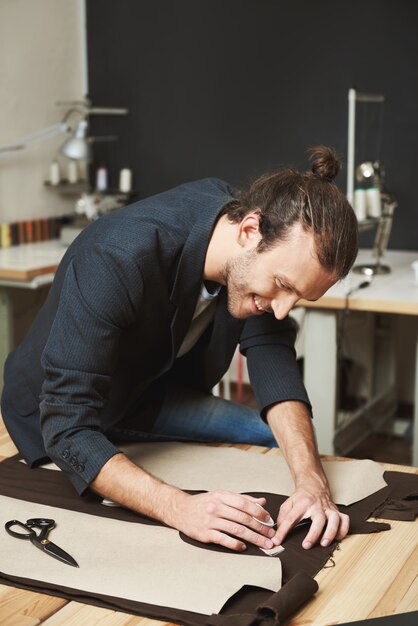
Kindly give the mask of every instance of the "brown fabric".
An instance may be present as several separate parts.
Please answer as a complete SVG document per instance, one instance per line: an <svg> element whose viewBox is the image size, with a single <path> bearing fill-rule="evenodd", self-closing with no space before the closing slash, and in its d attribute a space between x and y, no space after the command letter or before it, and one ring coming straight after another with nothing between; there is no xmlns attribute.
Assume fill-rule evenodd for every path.
<svg viewBox="0 0 418 626"><path fill-rule="evenodd" d="M0 494L10 497L17 498L27 501L54 506L69 510L120 520L162 525L152 519L135 513L127 509L106 507L100 503L102 499L91 491L86 491L83 496L79 496L71 484L62 472L48 470L41 468L30 469L26 464L20 462L17 455L0 463Z"/></svg>
<svg viewBox="0 0 418 626"><path fill-rule="evenodd" d="M282 544L285 549L280 555L283 570L283 585L302 570L313 577L324 566L332 554L336 546L336 542L325 548L317 544L308 551L304 550L301 546L302 541L307 532L307 526L292 529ZM340 506L339 510L350 515L350 534L366 534L389 530L391 525L384 523L366 521L378 502L384 497L386 488L363 500L347 507ZM264 508L269 512L272 518L276 519L281 505L287 497L281 495L257 492L253 492L249 494L258 497L264 497L268 500ZM186 542L206 550L212 550L220 552L228 551L228 549L216 544L203 544L180 533L181 538ZM259 549L255 546L248 545L247 554L259 554ZM400 474L401 479L405 474Z"/></svg>
<svg viewBox="0 0 418 626"><path fill-rule="evenodd" d="M249 614L219 615L213 615L205 622L205 626L259 626L259 620L257 615Z"/></svg>
<svg viewBox="0 0 418 626"><path fill-rule="evenodd" d="M244 614L212 615L205 623L206 626L272 626L279 625L291 615L316 593L318 586L317 582L304 572L299 572L286 584L286 594L279 592L272 594L262 603L258 606L253 614Z"/></svg>
<svg viewBox="0 0 418 626"><path fill-rule="evenodd" d="M378 522L373 522L353 520L351 522L349 534L367 534L389 530L391 528L390 524Z"/></svg>
<svg viewBox="0 0 418 626"><path fill-rule="evenodd" d="M394 520L405 521L414 521L418 514L418 501L409 502L402 500L395 500L389 499L383 506L378 508L375 513L377 517Z"/></svg>
<svg viewBox="0 0 418 626"><path fill-rule="evenodd" d="M266 602L257 607L257 611L259 615L263 615L267 617L273 617L279 623L283 621L295 611L299 606L307 601L318 589L318 583L302 571L295 575L289 582L287 586L288 594L285 596L278 593L272 594Z"/></svg>
<svg viewBox="0 0 418 626"><path fill-rule="evenodd" d="M78 496L62 472L54 472L40 468L31 469L19 462L17 456L0 463L0 494L28 501L110 518L149 524L159 523L125 509L102 506L100 498L92 494L88 494L82 497ZM130 601L124 601L119 598L92 596L73 589L63 588L58 585L50 585L33 580L7 576L0 574L1 583L41 592L45 592L87 603L155 618L193 626L208 624L213 617ZM379 529L374 522L365 525L365 521L389 500L402 501L418 491L418 475L394 472L385 472L385 478L388 486L361 501L347 507L339 507L341 511L349 513L352 521L352 532L375 532ZM288 582L298 573L302 571L313 577L325 564L335 548L335 543L327 548L316 546L307 552L301 548L301 541L306 533L306 526L292 531L284 543L285 551L280 555L283 571L283 586L279 593L285 605L290 602L289 594L293 599L293 591ZM272 624L270 617L263 617L264 622L254 621L254 608L267 602L271 595L268 590L245 587L230 599L221 612L222 616L244 616L239 626L258 624ZM273 494L262 494L267 497L268 503L267 508L272 516L276 517L279 507L286 497ZM299 598L300 604L304 601L306 590L302 590ZM217 546L204 544L205 549L223 549ZM241 558L245 555L237 554L237 558Z"/></svg>
<svg viewBox="0 0 418 626"><path fill-rule="evenodd" d="M373 516L386 519L405 521L414 521L418 515L418 493L416 475L412 474L402 474L403 480L399 481L397 472L385 472L390 481L389 486L390 490L388 496L385 501L378 506L373 512Z"/></svg>
<svg viewBox="0 0 418 626"><path fill-rule="evenodd" d="M313 576L322 568L334 551L336 542L325 548L319 545L315 545L308 551L304 550L301 546L303 538L306 534L307 530L306 525L295 529L290 532L282 544L285 549L280 555L280 559L282 563L282 580L283 584L287 583L293 577L302 570L311 576ZM264 507L270 514L273 519L277 518L278 512L281 505L286 499L286 496L259 492L251 492L249 495L256 497L266 497L267 503ZM216 544L203 544L181 533L180 534L181 538L187 543L208 550L220 552L229 552L228 549ZM246 554L260 555L260 551L255 545L248 545ZM242 557L242 553L236 553L237 558ZM273 558L267 556L264 558Z"/></svg>

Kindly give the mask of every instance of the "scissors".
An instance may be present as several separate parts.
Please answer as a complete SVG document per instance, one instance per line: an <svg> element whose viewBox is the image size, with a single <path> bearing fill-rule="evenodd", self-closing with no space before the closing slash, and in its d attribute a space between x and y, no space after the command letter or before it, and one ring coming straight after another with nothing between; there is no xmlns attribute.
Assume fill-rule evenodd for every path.
<svg viewBox="0 0 418 626"><path fill-rule="evenodd" d="M49 533L55 526L55 521L51 519L39 518L31 518L25 523L15 520L8 521L5 525L6 531L12 536L21 539L31 541L32 544L47 554L67 564L75 567L79 567L77 563L69 554L52 542L46 538ZM19 527L28 532L20 532L12 529L12 527ZM40 530L39 534L36 532L35 528Z"/></svg>

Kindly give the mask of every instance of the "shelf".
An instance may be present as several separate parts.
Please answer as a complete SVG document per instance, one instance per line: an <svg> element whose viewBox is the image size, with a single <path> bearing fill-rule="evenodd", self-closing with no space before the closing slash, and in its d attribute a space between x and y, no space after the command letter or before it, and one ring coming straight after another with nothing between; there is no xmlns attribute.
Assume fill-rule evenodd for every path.
<svg viewBox="0 0 418 626"><path fill-rule="evenodd" d="M66 180L62 180L58 185L52 185L49 181L45 181L44 184L45 187L50 190L57 191L65 195L72 195L77 196L84 192L88 192L89 188L87 181L81 180L75 183L71 183Z"/></svg>

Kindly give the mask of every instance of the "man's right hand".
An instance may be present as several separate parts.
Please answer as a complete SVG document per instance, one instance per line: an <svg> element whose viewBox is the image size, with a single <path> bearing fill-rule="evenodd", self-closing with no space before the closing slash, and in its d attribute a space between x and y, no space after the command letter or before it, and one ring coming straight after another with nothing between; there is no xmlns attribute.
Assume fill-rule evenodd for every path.
<svg viewBox="0 0 418 626"><path fill-rule="evenodd" d="M171 522L173 526L188 536L204 543L215 543L236 551L242 551L246 549L246 542L251 543L261 548L269 549L277 545L275 531L270 527L257 521L267 522L271 520L269 513L261 507L266 504L266 499L220 490L193 495L177 491L174 498L172 511L173 515Z"/></svg>
<svg viewBox="0 0 418 626"><path fill-rule="evenodd" d="M268 550L278 543L274 529L257 521L268 521L271 517L263 507L266 502L265 498L260 498L219 490L194 495L190 495L174 486L165 483L134 464L123 454L119 453L114 456L104 465L90 487L101 495L133 510L159 520L192 538L205 543L215 543L237 551L245 550L247 542Z"/></svg>

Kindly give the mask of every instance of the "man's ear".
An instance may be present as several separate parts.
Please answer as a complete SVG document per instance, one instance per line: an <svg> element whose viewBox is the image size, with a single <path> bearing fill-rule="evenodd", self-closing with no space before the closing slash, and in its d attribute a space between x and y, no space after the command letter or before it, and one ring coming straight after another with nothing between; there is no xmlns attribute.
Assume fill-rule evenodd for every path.
<svg viewBox="0 0 418 626"><path fill-rule="evenodd" d="M238 225L237 237L237 241L241 246L254 248L258 244L261 239L261 234L259 229L260 221L260 215L258 211L254 211L245 215L244 217Z"/></svg>

